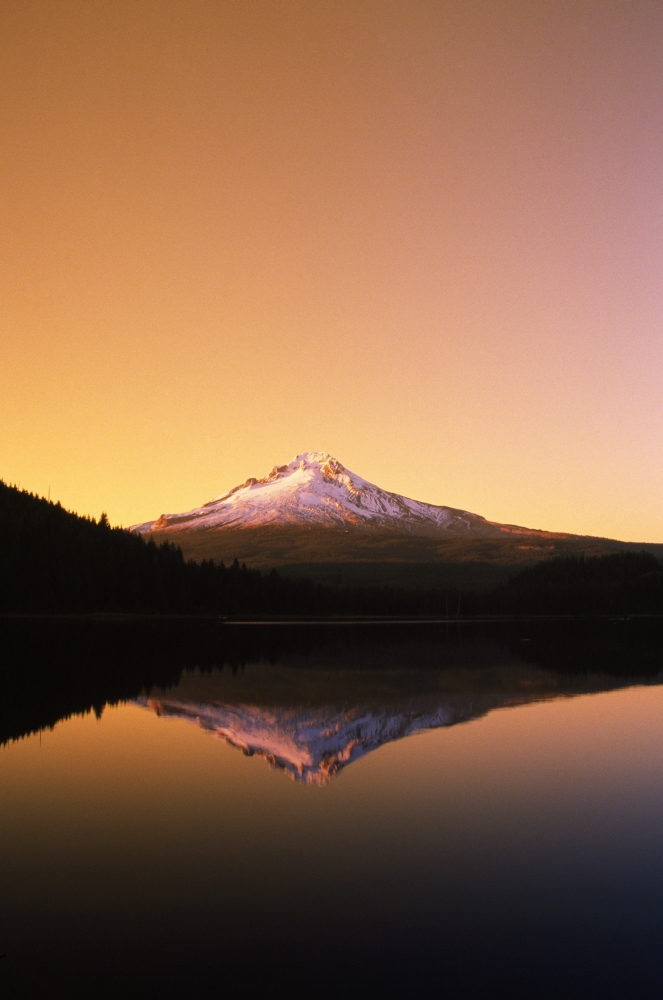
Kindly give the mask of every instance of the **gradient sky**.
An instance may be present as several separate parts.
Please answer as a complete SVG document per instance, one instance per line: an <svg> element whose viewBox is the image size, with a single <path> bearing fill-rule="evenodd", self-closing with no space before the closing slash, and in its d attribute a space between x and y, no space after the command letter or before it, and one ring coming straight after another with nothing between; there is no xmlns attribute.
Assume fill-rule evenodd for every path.
<svg viewBox="0 0 663 1000"><path fill-rule="evenodd" d="M87 513L127 525L194 506L307 450L326 450L367 480L417 499L461 507L501 522L635 540L663 541L663 4L657 2L352 0L141 1L4 0L0 8L0 477Z"/></svg>

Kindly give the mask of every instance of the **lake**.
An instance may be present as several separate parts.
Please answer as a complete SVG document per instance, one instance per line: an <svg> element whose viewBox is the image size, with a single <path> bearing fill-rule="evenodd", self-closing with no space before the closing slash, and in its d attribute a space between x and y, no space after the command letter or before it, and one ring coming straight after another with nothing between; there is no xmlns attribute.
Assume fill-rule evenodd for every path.
<svg viewBox="0 0 663 1000"><path fill-rule="evenodd" d="M89 996L145 995L400 996L654 997L663 991L663 632L658 622L280 626L185 622L0 622L0 859L0 987L8 997L85 989Z"/></svg>

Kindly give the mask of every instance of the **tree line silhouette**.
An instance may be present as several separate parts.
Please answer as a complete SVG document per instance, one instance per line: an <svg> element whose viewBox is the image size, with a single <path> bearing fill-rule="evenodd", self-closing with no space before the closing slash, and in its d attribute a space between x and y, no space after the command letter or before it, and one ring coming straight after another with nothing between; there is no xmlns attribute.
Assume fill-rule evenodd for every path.
<svg viewBox="0 0 663 1000"><path fill-rule="evenodd" d="M663 567L655 556L642 552L624 552L594 557L568 557L548 560L524 569L503 585L485 592L364 586L335 587L284 577L275 570L261 572L234 561L230 566L208 560L200 562L186 561L180 549L168 543L158 545L122 529L111 527L105 514L97 521L68 512L58 504L0 482L0 611L5 613L72 614L107 613L249 616L255 615L330 616L335 615L464 617L474 615L562 615L663 613Z"/></svg>

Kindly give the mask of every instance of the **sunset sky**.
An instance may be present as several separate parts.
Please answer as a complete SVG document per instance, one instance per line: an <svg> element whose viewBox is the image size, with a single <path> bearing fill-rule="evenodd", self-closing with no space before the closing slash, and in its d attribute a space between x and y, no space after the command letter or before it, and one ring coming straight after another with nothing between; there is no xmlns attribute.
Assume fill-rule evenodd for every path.
<svg viewBox="0 0 663 1000"><path fill-rule="evenodd" d="M494 520L565 531L663 543L663 2L516 0L302 0L129 0L3 0L0 12L0 477L95 517L106 509L112 523L130 524L189 509L305 450L325 450L377 485L420 500L468 509Z"/></svg>

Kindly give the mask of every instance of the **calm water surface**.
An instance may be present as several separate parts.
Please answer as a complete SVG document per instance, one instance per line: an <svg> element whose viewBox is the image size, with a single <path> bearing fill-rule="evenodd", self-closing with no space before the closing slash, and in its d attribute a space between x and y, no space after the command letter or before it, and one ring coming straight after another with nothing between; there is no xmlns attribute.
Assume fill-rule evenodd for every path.
<svg viewBox="0 0 663 1000"><path fill-rule="evenodd" d="M26 734L0 747L0 987L11 997L84 987L91 995L213 995L316 996L409 995L591 997L660 996L663 987L663 687L659 686L661 643L617 639L624 657L610 660L614 632L600 642L513 635L428 632L424 634L326 637L262 652L219 654L218 661L175 673L173 682L140 685L117 704L96 703L96 712L64 718L42 731L29 717L48 710L41 660L25 637L8 651L3 720L22 719ZM83 656L77 644L68 660L64 634L47 634L68 696L61 696L61 714L77 709L77 689L63 665ZM120 663L124 638L104 660L104 636L95 639L84 666Z"/></svg>

